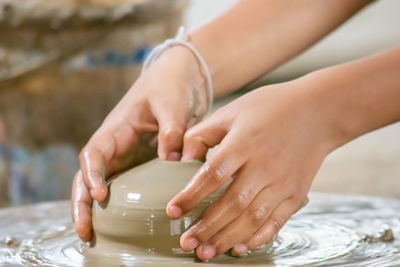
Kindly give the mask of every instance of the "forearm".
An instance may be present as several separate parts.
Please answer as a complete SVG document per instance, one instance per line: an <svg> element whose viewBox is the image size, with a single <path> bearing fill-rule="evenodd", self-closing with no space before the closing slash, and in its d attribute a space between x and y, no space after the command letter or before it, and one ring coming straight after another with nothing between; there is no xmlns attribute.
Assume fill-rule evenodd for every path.
<svg viewBox="0 0 400 267"><path fill-rule="evenodd" d="M198 49L205 59L211 72L216 96L224 95L240 87L263 74L269 71L308 48L350 17L370 1L331 0L327 1L299 0L295 1L287 0L283 1L265 0L242 0L224 14L196 30L190 34L190 42Z"/></svg>
<svg viewBox="0 0 400 267"><path fill-rule="evenodd" d="M400 120L400 45L399 47L372 57L325 69L314 73L305 78L316 85L309 95L310 101L317 102L320 110L314 110L324 116L321 119L328 123L332 127L327 127L331 132L335 148L361 135L376 129Z"/></svg>

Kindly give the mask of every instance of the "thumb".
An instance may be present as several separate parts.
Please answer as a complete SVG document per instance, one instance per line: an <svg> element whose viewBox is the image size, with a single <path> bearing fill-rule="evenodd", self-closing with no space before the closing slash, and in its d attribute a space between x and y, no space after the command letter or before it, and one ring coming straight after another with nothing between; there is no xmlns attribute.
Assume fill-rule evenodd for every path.
<svg viewBox="0 0 400 267"><path fill-rule="evenodd" d="M211 117L187 130L184 137L184 146L182 160L185 161L193 159L204 159L209 148L211 148L219 144L226 135L228 131L224 124L215 119L215 117Z"/></svg>

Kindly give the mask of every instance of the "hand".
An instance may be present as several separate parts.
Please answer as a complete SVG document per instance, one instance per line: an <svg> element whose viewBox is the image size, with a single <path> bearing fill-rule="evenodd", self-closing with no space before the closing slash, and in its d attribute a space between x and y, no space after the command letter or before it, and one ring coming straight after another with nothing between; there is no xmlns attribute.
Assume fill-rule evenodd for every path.
<svg viewBox="0 0 400 267"><path fill-rule="evenodd" d="M195 57L186 48L176 46L165 51L161 56L134 84L120 102L107 117L101 126L91 138L80 154L80 169L75 176L73 186L71 212L76 231L80 238L84 241L88 241L92 238L91 206L92 198L100 202L106 198L107 194L106 182L109 177L130 167L150 159L155 156L152 152L156 146L155 137L158 130L158 156L165 160L180 160L183 144L183 135L188 126L195 124L206 112L208 98L204 80Z"/></svg>
<svg viewBox="0 0 400 267"><path fill-rule="evenodd" d="M206 210L199 220L182 235L180 240L181 246L186 252L195 249L197 256L203 260L208 260L232 248L232 253L240 255L269 241L298 209L306 198L312 181L324 158L334 147L330 133L319 106L312 93L315 86L307 77L286 83L264 87L249 93L215 112L212 116L188 130L184 137L183 160L203 157L209 148L217 146L212 155L181 192L180 192L168 203L166 211L170 217L176 218L190 211L206 197L219 188L232 176L233 180L222 196Z"/></svg>

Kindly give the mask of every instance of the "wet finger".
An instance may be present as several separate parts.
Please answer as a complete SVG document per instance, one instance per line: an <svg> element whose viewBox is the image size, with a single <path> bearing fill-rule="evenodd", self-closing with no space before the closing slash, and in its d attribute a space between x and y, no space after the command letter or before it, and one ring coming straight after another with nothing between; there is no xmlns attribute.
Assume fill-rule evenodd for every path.
<svg viewBox="0 0 400 267"><path fill-rule="evenodd" d="M246 240L260 228L267 220L275 208L285 197L283 192L278 190L272 186L263 189L255 198L244 212L235 220L229 224L196 250L197 256L201 259L208 260L210 256L213 257L223 253L236 245L241 243ZM213 246L214 255L207 251Z"/></svg>
<svg viewBox="0 0 400 267"><path fill-rule="evenodd" d="M107 196L106 175L106 162L103 153L95 146L87 145L80 154L80 164L82 173L83 181L88 189L91 196L96 200L100 202L104 200Z"/></svg>
<svg viewBox="0 0 400 267"><path fill-rule="evenodd" d="M202 122L187 130L184 137L184 142L183 155L182 160L185 161L193 159L204 159L208 149L218 145L227 134L227 128L225 127L215 119L211 118Z"/></svg>
<svg viewBox="0 0 400 267"><path fill-rule="evenodd" d="M166 114L160 117L159 119L158 148L158 154L161 159L166 160L175 161L179 161L181 158L183 146L183 138L186 128L185 118L181 115L177 114L172 114L166 115Z"/></svg>
<svg viewBox="0 0 400 267"><path fill-rule="evenodd" d="M134 130L128 123L121 121L110 125L106 124L101 126L81 152L79 157L83 180L87 187L92 197L99 202L103 201L107 195L106 179L111 175L114 170L111 169L110 162L113 158L129 149L137 139L137 136Z"/></svg>
<svg viewBox="0 0 400 267"><path fill-rule="evenodd" d="M91 232L92 228L91 211L91 207L92 199L88 190L83 180L81 171L78 171L74 178L72 190L71 205L71 213L75 229L78 235L81 240L86 242L90 240L92 236Z"/></svg>
<svg viewBox="0 0 400 267"><path fill-rule="evenodd" d="M268 219L264 224L249 240L244 243L244 246L238 245L234 250L235 253L240 254L245 250L252 250L270 241L281 229L287 221L298 209L302 202L294 198L290 198L279 204Z"/></svg>
<svg viewBox="0 0 400 267"><path fill-rule="evenodd" d="M258 193L258 185L259 181L258 177L253 177L246 171L246 167L242 170L240 172L221 197L211 206L204 213L199 221L182 235L180 241L181 247L186 251L190 251L197 247L198 245L207 241L225 226L242 214L242 213Z"/></svg>
<svg viewBox="0 0 400 267"><path fill-rule="evenodd" d="M211 158L206 162L203 165L185 187L185 188L176 195L168 204L166 209L168 216L174 218L179 217L192 209L199 204L202 200L222 186L244 163L244 158L236 156L232 149L233 146L223 144L216 150Z"/></svg>

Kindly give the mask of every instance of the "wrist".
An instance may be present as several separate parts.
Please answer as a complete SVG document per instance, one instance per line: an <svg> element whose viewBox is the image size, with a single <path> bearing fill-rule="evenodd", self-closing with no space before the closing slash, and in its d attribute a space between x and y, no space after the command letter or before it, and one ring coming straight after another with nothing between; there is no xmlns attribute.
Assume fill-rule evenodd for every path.
<svg viewBox="0 0 400 267"><path fill-rule="evenodd" d="M341 95L340 88L341 85L335 79L335 73L330 69L323 69L312 73L303 77L308 86L305 86L307 101L306 99L307 104L312 108L317 117L318 128L322 131L329 151L330 152L345 144L355 138L356 133L355 125L351 123L352 118L348 114L348 109L346 106L346 100L344 95Z"/></svg>
<svg viewBox="0 0 400 267"><path fill-rule="evenodd" d="M207 80L195 55L189 49L184 46L176 45L165 50L158 59L159 63L164 65L164 68L173 75L178 74L179 84L183 82L184 83L182 87L190 91L192 96L191 107L193 110L193 115L200 117L207 114L210 97L209 99L207 84Z"/></svg>
<svg viewBox="0 0 400 267"><path fill-rule="evenodd" d="M316 143L322 144L323 150L327 154L353 139L354 134L354 130L349 126L348 119L345 115L346 111L341 103L340 97L335 96L335 88L336 84L332 83L333 75L327 70L321 70L309 74L291 82L296 83L295 87L297 89L297 97L295 101L301 102L300 107L304 111L305 122L309 123L310 131L310 135L315 139Z"/></svg>
<svg viewBox="0 0 400 267"><path fill-rule="evenodd" d="M398 86L400 83L400 78L397 71L400 67L400 48L395 48L379 55L332 67L318 71L304 77L312 85L309 94L320 110L324 123L329 130L329 137L332 141L334 149L364 134L400 120L400 90Z"/></svg>

